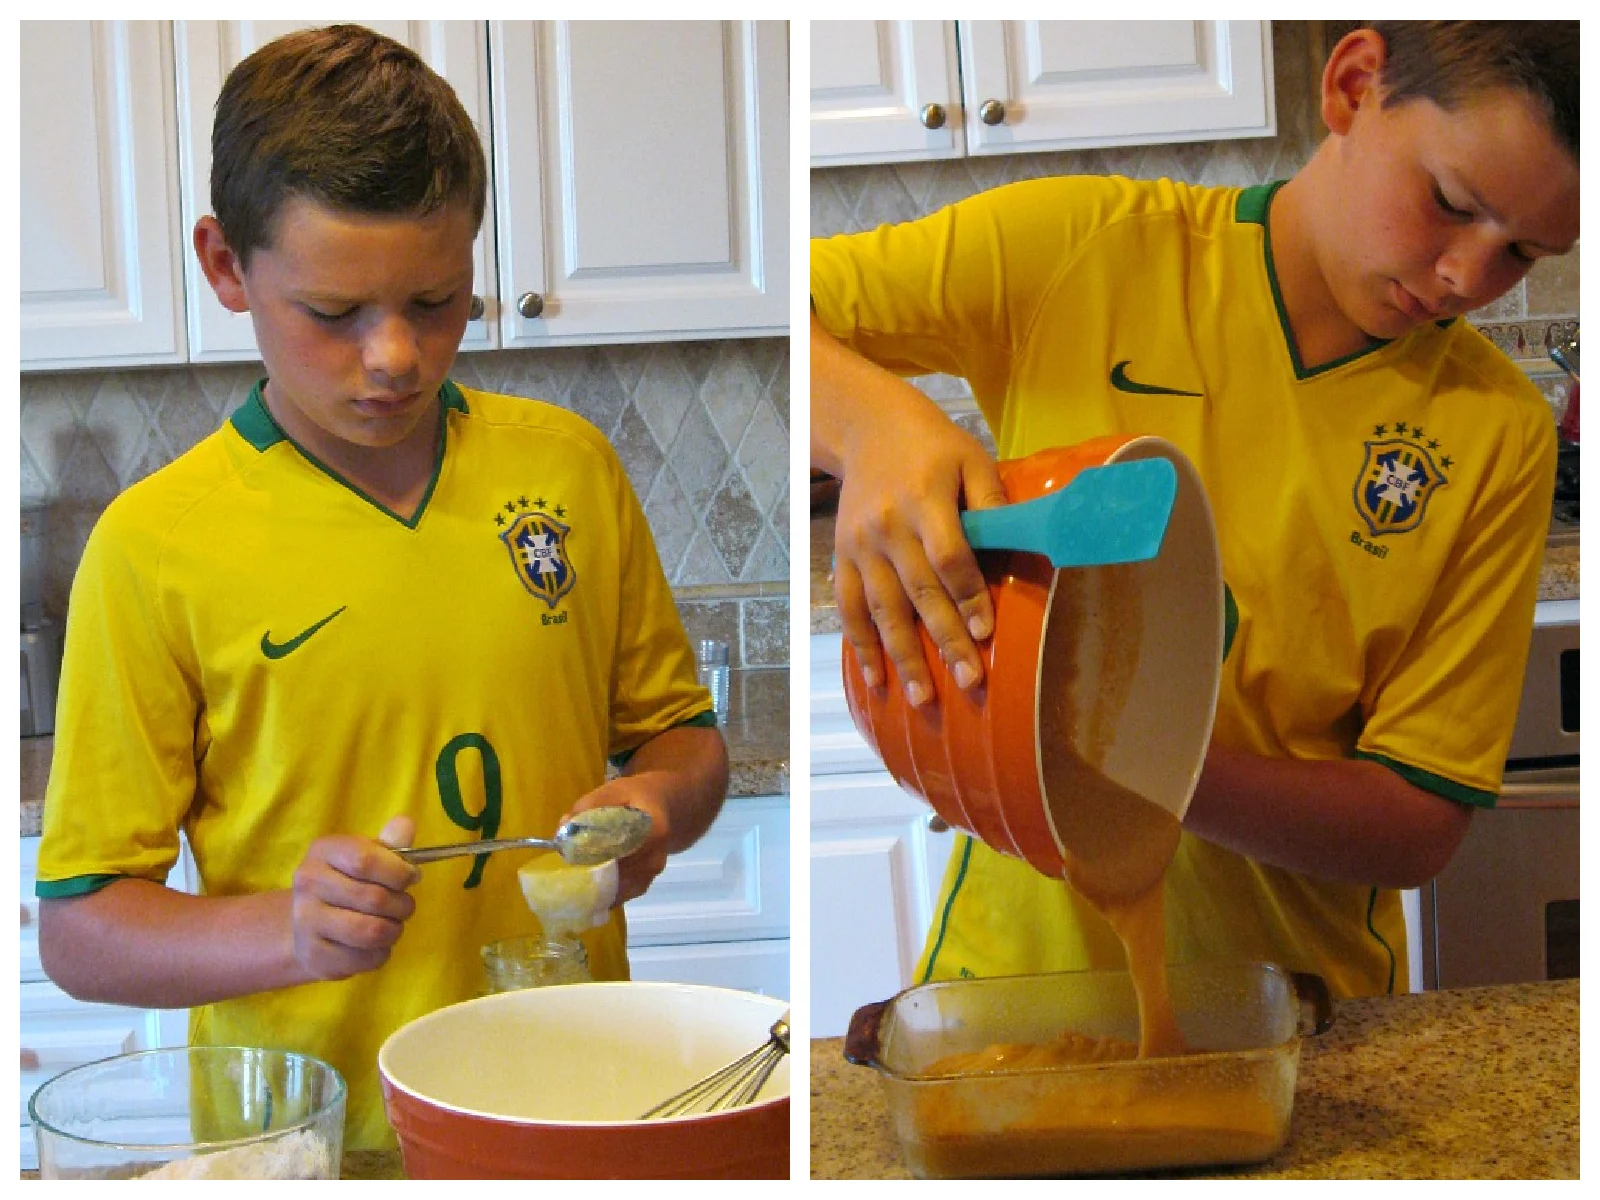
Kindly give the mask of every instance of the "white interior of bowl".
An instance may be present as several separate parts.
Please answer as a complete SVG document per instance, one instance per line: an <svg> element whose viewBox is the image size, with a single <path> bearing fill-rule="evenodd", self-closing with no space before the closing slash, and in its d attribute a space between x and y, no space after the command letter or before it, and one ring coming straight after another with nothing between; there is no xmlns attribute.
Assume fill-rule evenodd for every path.
<svg viewBox="0 0 1600 1200"><path fill-rule="evenodd" d="M1223 614L1220 556L1209 504L1193 465L1164 439L1145 437L1128 442L1108 462L1164 457L1172 461L1177 473L1177 496L1159 554L1154 559L1124 567L1080 569L1083 618L1077 633L1074 708L1078 714L1093 714L1107 681L1101 678L1098 639L1109 629L1127 637L1129 614L1121 610L1126 592L1113 585L1112 571L1132 572L1138 607L1138 655L1125 700L1102 743L1084 726L1077 731L1078 752L1110 779L1181 818L1197 782L1212 729L1222 654ZM1051 588L1046 635L1040 639L1040 675L1036 694L1043 698L1053 683L1043 674L1046 649L1055 628L1063 571Z"/></svg>
<svg viewBox="0 0 1600 1200"><path fill-rule="evenodd" d="M565 1124L630 1122L667 1097L767 1041L771 1026L789 1006L786 1001L728 989L668 983L608 982L530 989L493 995L451 1006L415 1020L393 1034L379 1051L379 1069L393 1085L437 1106L504 1119ZM789 1060L784 1055L757 1101L767 1104L789 1094Z"/></svg>

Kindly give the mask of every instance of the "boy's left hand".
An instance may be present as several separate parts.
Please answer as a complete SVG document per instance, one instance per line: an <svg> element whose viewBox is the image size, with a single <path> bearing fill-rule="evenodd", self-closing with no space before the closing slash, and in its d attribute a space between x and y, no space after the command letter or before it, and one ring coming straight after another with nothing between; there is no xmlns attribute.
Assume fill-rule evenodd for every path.
<svg viewBox="0 0 1600 1200"><path fill-rule="evenodd" d="M581 812L608 806L630 806L645 812L651 817L652 826L649 836L639 850L618 861L619 876L617 906L643 894L666 866L671 829L667 808L654 795L651 788L643 780L623 776L609 781L580 799L563 818L562 822Z"/></svg>

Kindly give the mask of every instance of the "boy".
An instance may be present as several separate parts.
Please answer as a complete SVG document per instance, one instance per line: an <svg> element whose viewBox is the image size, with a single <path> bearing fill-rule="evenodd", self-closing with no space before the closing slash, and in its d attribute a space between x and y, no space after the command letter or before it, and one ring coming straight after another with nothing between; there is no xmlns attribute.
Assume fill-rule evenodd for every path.
<svg viewBox="0 0 1600 1200"><path fill-rule="evenodd" d="M393 848L501 836L549 836L567 811L626 803L653 816L651 842L622 863L619 902L643 893L671 853L692 844L716 817L726 786L726 755L638 503L612 449L591 425L555 406L462 390L446 377L469 316L473 243L486 202L485 159L471 122L449 87L406 48L358 26L292 33L260 49L231 72L216 106L212 206L193 232L196 254L223 305L251 315L267 376L224 428L114 501L92 535L74 583L39 875L41 956L52 979L80 999L193 1009L191 1040L300 1049L334 1063L349 1084L346 1148L391 1146L375 1069L380 1043L403 1022L481 991L480 946L531 927L511 854L409 866ZM627 978L621 907L586 940L596 978ZM205 894L192 897L163 887L182 829L189 836ZM607 755L622 762L620 777L604 781Z"/></svg>
<svg viewBox="0 0 1600 1200"><path fill-rule="evenodd" d="M1518 698L1551 496L1556 442L1549 407L1522 375L1459 317L1505 293L1540 255L1566 253L1578 236L1577 23L1395 23L1353 31L1330 54L1320 97L1329 135L1303 170L1283 186L1241 189L1094 178L1048 179L1001 188L906 225L812 244L813 461L842 478L835 581L843 625L875 687L887 682L886 657L913 704L933 695L913 623L913 606L963 688L982 680L975 647L994 619L975 563L961 536L956 511L1005 500L985 452L894 373L965 376L1006 458L1112 431L1159 434L1175 442L1200 469L1217 520L1225 575L1240 615L1220 688L1215 732L1167 881L1168 958L1268 960L1319 973L1344 997L1404 989L1407 977L1400 895L1446 865L1477 807L1494 804ZM969 840L953 854L920 978L1122 966L1122 948L1103 921L1064 886Z"/></svg>

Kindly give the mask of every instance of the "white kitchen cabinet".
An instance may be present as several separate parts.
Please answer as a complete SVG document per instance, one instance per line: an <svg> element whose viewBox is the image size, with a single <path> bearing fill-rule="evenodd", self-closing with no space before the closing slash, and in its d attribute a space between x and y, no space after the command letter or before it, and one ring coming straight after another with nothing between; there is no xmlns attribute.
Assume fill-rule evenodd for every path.
<svg viewBox="0 0 1600 1200"><path fill-rule="evenodd" d="M1275 133L1270 21L953 21L959 60L960 97L946 114L947 123L960 124L965 155L984 155L1269 136ZM855 141L841 145L828 126L843 123L839 106L825 95L813 112L813 165L835 165L950 156L946 153L906 153L906 122L921 120L921 107L881 115L896 126L895 134L870 137L870 123L862 122ZM871 78L865 31L852 38L835 32L821 49L813 45L813 80L864 87ZM879 33L879 42L893 42L905 58L891 75L888 66L898 59L879 53L879 71L893 79L922 77L921 41ZM818 55L836 49L847 65L818 65ZM874 101L866 88L862 107L870 112Z"/></svg>
<svg viewBox="0 0 1600 1200"><path fill-rule="evenodd" d="M966 152L955 21L811 21L810 153L812 165L953 158Z"/></svg>
<svg viewBox="0 0 1600 1200"><path fill-rule="evenodd" d="M23 21L20 26L20 226L20 362L23 370L181 362L185 357L171 32L169 23L144 21Z"/></svg>
<svg viewBox="0 0 1600 1200"><path fill-rule="evenodd" d="M216 102L226 77L233 67L267 42L296 30L329 23L325 21L179 21L175 27L177 84L179 107L178 137L182 207L182 259L187 289L190 359L195 362L260 360L249 315L229 312L217 300L190 246L195 221L210 212L211 139ZM478 131L489 159L489 68L484 24L472 21L390 21L363 21L365 25L411 48L452 86ZM496 286L494 209L491 196L474 250L474 295L491 300ZM495 348L498 335L486 304L484 314L467 325L462 350Z"/></svg>
<svg viewBox="0 0 1600 1200"><path fill-rule="evenodd" d="M673 856L646 894L626 905L631 975L636 979L710 984L787 998L790 984L789 955L790 830L787 795L730 798L708 832L690 848Z"/></svg>
<svg viewBox="0 0 1600 1200"><path fill-rule="evenodd" d="M47 978L40 962L37 937L39 902L34 895L40 837L20 838L21 925L19 939L20 971L19 1001L21 1066L19 1088L21 1167L37 1169L37 1151L26 1105L33 1092L45 1082L70 1068L117 1054L188 1043L188 1009L147 1009L74 1000ZM169 886L192 893L199 891L193 861L185 842L177 865L168 880Z"/></svg>
<svg viewBox="0 0 1600 1200"><path fill-rule="evenodd" d="M488 208L475 249L474 290L483 307L464 333L462 350L785 334L788 327L788 48L786 22L549 22L373 21L369 25L412 47L453 86L483 138L490 169ZM210 147L214 105L228 71L263 42L313 22L25 22L22 27L22 366L24 370L259 360L249 316L221 308L192 255L192 225L210 210Z"/></svg>
<svg viewBox="0 0 1600 1200"><path fill-rule="evenodd" d="M930 829L931 807L898 786L843 714L838 635L814 635L811 640L813 746L823 745L827 752L819 757L814 748L810 778L810 970L811 1036L842 1036L852 1013L863 1004L887 998L916 982L912 974L934 916L938 890L957 835Z"/></svg>
<svg viewBox="0 0 1600 1200"><path fill-rule="evenodd" d="M510 347L784 334L788 326L788 55L786 23L765 21L490 22L496 194L498 212L501 345Z"/></svg>

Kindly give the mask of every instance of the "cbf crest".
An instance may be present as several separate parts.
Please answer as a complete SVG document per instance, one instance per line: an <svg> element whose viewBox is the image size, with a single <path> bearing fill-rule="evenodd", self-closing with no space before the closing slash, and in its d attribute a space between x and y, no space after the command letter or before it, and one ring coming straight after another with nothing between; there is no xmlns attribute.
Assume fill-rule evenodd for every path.
<svg viewBox="0 0 1600 1200"><path fill-rule="evenodd" d="M1434 493L1448 482L1421 429L1408 430L1404 424L1394 426L1396 436L1365 442L1365 456L1355 488L1355 506L1374 537L1405 532L1418 527L1424 516L1428 502ZM1379 425L1377 433L1387 432Z"/></svg>
<svg viewBox="0 0 1600 1200"><path fill-rule="evenodd" d="M566 540L571 527L558 521L541 509L516 513L499 535L509 552L519 579L530 592L552 608L575 586L576 574L567 553ZM497 517L498 522L504 523L508 518Z"/></svg>

